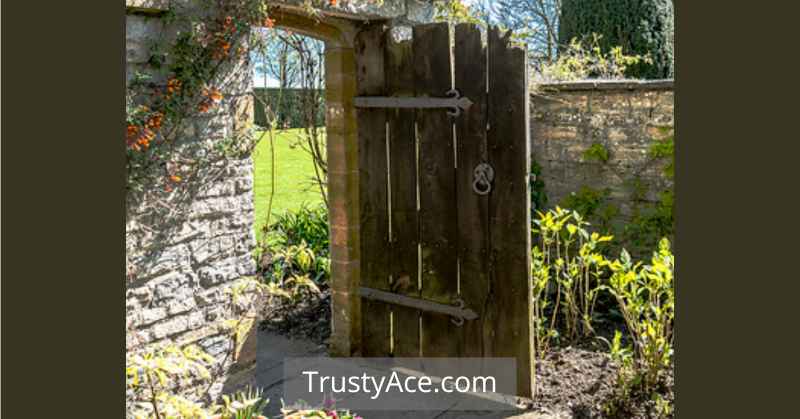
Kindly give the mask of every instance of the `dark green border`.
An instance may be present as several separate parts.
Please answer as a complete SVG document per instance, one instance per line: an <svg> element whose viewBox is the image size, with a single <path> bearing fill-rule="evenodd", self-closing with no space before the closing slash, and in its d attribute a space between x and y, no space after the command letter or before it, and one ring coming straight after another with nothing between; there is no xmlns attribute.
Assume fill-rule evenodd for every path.
<svg viewBox="0 0 800 419"><path fill-rule="evenodd" d="M798 81L798 9L796 2L711 2L680 0L676 2L676 196L677 212L676 405L678 418L770 418L797 417L796 365L800 352L796 344L800 304L798 224L798 180L800 176Z"/></svg>
<svg viewBox="0 0 800 419"><path fill-rule="evenodd" d="M2 412L2 417L122 417L124 413L124 141L124 2L120 1L19 1L2 3L0 34L2 41L2 211Z"/></svg>

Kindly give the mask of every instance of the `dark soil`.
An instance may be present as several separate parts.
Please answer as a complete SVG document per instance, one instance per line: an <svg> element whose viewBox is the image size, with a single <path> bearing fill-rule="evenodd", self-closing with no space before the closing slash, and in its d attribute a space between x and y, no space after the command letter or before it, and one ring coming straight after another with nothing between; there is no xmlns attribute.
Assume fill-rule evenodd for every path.
<svg viewBox="0 0 800 419"><path fill-rule="evenodd" d="M296 302L275 298L266 306L264 313L264 319L261 323L262 330L268 330L295 339L307 339L319 344L325 344L330 336L331 330L331 319L330 290L326 286L319 295L311 293L306 294Z"/></svg>
<svg viewBox="0 0 800 419"><path fill-rule="evenodd" d="M534 411L549 413L559 417L582 419L587 418L646 418L657 417L654 412L655 402L646 398L633 396L627 403L615 403L618 366L613 362L603 346L596 341L579 343L576 347L553 348L544 358L536 361L536 396L532 407ZM295 339L307 339L319 344L325 344L330 336L330 291L326 286L320 295L308 294L295 303L276 298L266 306L261 328ZM673 379L671 375L667 379L667 385L661 390L662 397L671 401L675 398L672 391ZM601 334L610 334L611 329L597 332ZM616 407L616 411L610 413L608 407Z"/></svg>

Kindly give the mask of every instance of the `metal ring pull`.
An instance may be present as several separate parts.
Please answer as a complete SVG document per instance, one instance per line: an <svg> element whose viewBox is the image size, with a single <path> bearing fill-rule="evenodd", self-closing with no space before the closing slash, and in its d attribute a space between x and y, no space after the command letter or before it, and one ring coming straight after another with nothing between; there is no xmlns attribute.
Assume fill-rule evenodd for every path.
<svg viewBox="0 0 800 419"><path fill-rule="evenodd" d="M473 184L472 184L474 192L479 195L486 195L490 193L492 189L492 182L494 178L494 169L487 163L480 163L475 168L473 172L474 178Z"/></svg>

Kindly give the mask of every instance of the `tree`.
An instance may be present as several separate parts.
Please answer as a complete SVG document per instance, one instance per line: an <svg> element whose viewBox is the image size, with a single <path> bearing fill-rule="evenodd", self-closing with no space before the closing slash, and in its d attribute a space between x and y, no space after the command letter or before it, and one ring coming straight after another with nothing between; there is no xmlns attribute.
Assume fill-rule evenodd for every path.
<svg viewBox="0 0 800 419"><path fill-rule="evenodd" d="M606 51L616 46L621 46L623 54L649 55L652 62L641 62L629 68L626 75L630 77L651 79L673 77L674 73L674 8L672 0L562 0L562 4L559 25L559 43L562 48L570 43L573 38L581 39L594 33L601 35L600 46Z"/></svg>
<svg viewBox="0 0 800 419"><path fill-rule="evenodd" d="M498 0L491 5L494 9L492 14L500 25L514 31L517 36L528 45L532 65L538 70L542 64L552 64L556 58L558 51L558 23L562 0Z"/></svg>

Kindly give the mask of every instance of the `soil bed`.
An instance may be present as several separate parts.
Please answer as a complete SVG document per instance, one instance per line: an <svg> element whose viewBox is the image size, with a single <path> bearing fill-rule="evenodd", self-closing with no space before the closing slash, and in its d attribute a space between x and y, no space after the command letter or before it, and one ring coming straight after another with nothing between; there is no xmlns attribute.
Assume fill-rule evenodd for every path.
<svg viewBox="0 0 800 419"><path fill-rule="evenodd" d="M264 319L261 323L261 329L271 331L293 339L307 339L319 344L325 344L330 336L331 326L330 288L324 287L319 295L311 293L305 295L296 302L289 301L274 297L266 306L264 312Z"/></svg>

